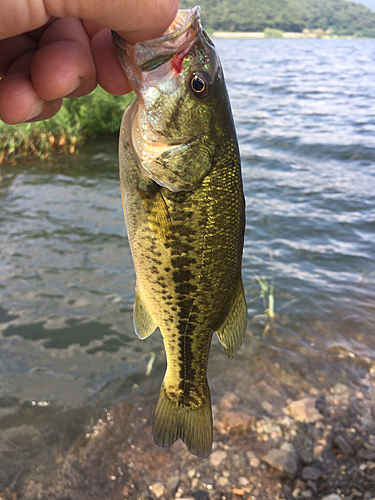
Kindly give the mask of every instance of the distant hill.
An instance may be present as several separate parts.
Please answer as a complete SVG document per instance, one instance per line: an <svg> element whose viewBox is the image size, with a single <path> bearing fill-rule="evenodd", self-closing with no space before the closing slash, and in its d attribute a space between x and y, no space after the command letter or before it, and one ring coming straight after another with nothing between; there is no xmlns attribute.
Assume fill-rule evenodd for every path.
<svg viewBox="0 0 375 500"><path fill-rule="evenodd" d="M332 30L334 34L342 36L350 35L359 36L375 37L375 12L363 5L346 0L180 0L180 8L190 8L200 3L202 11L202 20L206 29L217 31L262 31L267 28L285 31L301 32L305 29L315 29Z"/></svg>

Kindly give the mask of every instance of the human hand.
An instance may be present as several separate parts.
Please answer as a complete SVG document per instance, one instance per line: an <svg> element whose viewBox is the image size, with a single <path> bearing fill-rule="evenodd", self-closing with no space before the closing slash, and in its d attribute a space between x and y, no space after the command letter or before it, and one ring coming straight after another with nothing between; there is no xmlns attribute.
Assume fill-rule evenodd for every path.
<svg viewBox="0 0 375 500"><path fill-rule="evenodd" d="M63 97L79 97L90 93L98 83L109 93L121 95L131 91L129 84L117 58L110 30L114 30L129 43L133 43L161 36L174 19L178 8L178 0L0 0L0 119L9 124L42 120L49 118L56 114L62 105Z"/></svg>

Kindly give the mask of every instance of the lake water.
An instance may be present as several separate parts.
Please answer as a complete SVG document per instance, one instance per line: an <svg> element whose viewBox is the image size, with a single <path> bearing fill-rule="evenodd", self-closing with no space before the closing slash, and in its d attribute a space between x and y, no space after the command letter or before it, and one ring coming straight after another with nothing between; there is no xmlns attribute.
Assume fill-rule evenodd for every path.
<svg viewBox="0 0 375 500"><path fill-rule="evenodd" d="M247 404L261 412L261 397L268 397L273 404L284 404L287 398L305 394L309 390L336 383L359 384L364 371L375 362L375 40L275 40L215 39L223 64L241 148L247 219L243 265L243 274L249 310L249 329L240 352L230 363L216 340L212 345L209 369L214 404L225 391L244 388ZM31 161L1 169L0 202L0 332L0 491L7 487L21 491L38 470L62 456L76 437L85 434L106 409L128 398L156 397L165 367L165 357L159 333L142 342L133 333L132 312L135 278L123 220L118 176L117 139L111 138L87 142L80 154L43 162ZM257 276L274 285L275 322L267 327ZM156 357L151 377L145 370L153 352ZM259 380L268 381L269 393L256 388Z"/></svg>

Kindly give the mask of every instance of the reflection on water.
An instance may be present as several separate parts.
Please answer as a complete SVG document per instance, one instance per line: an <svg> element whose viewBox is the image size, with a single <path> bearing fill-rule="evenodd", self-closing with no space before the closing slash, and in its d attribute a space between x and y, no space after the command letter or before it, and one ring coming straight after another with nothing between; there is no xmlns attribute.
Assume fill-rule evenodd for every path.
<svg viewBox="0 0 375 500"><path fill-rule="evenodd" d="M287 397L297 397L313 387L323 387L341 380L355 384L375 357L375 320L375 202L375 42L371 40L217 40L231 98L241 149L247 216L243 272L248 304L251 331L233 362L228 361L216 339L212 345L209 370L213 401L235 387L244 393L244 403L261 412L264 394L275 404L284 404ZM142 343L133 333L132 312L135 278L123 220L117 165L117 139L89 142L78 155L42 163L32 162L3 169L0 190L0 330L0 489L18 487L30 472L62 455L76 436L83 435L105 408L132 397L156 396L164 370L165 357L160 337L157 333ZM276 325L264 332L263 305L255 275L274 281ZM157 356L152 377L144 376L152 351Z"/></svg>

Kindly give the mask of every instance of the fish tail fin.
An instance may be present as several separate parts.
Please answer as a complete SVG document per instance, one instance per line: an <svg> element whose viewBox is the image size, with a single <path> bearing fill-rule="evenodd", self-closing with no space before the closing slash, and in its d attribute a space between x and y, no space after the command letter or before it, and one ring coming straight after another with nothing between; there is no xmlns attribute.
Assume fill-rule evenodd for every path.
<svg viewBox="0 0 375 500"><path fill-rule="evenodd" d="M200 457L207 457L211 453L213 432L212 427L212 416L209 387L206 380L206 385L204 392L203 404L197 408L187 405L182 401L177 402L170 399L166 393L164 383L162 385L154 414L153 425L153 440L158 446L167 447L171 445L179 438L185 443L191 453Z"/></svg>

